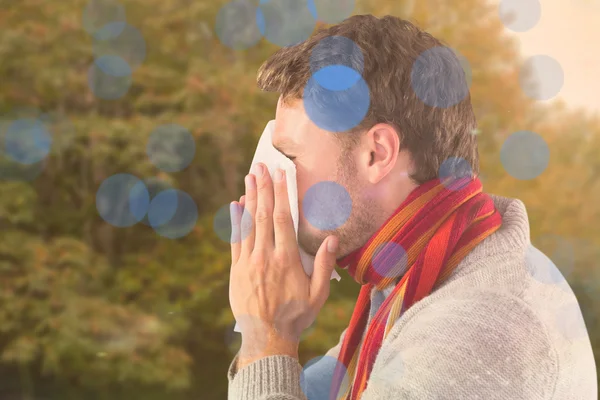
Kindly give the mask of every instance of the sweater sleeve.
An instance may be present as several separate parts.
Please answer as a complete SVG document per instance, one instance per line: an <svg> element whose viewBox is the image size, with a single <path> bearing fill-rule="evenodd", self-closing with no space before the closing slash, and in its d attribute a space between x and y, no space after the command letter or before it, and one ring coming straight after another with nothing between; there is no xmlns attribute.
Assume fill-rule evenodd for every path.
<svg viewBox="0 0 600 400"><path fill-rule="evenodd" d="M271 356L260 359L246 366L239 371L237 369L239 351L234 358L228 370L228 400L307 400L306 393L309 382L305 382L310 376L304 376L302 367L295 358L287 356ZM344 330L337 345L327 351L326 356L336 357L339 353L346 330ZM311 368L318 367L314 364Z"/></svg>
<svg viewBox="0 0 600 400"><path fill-rule="evenodd" d="M526 303L513 295L486 291L480 291L431 304L410 317L381 349L361 400L406 399L432 400L436 399L535 400L553 400L558 368L557 354L548 335L548 329Z"/></svg>

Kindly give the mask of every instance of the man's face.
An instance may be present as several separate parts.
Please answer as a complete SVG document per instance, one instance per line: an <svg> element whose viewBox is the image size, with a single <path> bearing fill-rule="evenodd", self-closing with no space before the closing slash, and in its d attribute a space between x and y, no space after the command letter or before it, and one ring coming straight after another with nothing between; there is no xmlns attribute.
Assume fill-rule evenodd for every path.
<svg viewBox="0 0 600 400"><path fill-rule="evenodd" d="M301 100L296 100L290 105L283 106L280 98L277 106L273 139L273 145L296 164L299 210L298 236L299 244L307 253L315 255L324 239L331 234L336 234L340 240L338 258L361 246L376 229L372 216L372 212L377 212L377 207L366 206L363 194L365 188L364 181L357 170L353 157L342 157L343 151L341 144L331 133L320 128L312 122L306 114ZM352 208L349 219L341 226L333 230L323 231L312 225L304 216L302 204L305 194L311 187L321 181L333 181L345 188L352 200Z"/></svg>

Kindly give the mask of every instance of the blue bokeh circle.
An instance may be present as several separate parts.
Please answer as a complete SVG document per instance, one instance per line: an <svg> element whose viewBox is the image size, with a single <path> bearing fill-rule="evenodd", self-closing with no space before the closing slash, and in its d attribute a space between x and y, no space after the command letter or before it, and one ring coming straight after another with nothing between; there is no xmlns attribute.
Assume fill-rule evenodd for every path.
<svg viewBox="0 0 600 400"><path fill-rule="evenodd" d="M88 84L93 94L100 99L109 100L115 100L124 96L128 91L132 83L131 69L125 60L117 56L109 55L98 57L88 70Z"/></svg>
<svg viewBox="0 0 600 400"><path fill-rule="evenodd" d="M312 49L310 57L310 67L313 74L325 67L335 65L345 66L356 71L361 75L364 70L364 54L358 45L352 40L344 36L336 36L327 36L320 40L318 44Z"/></svg>
<svg viewBox="0 0 600 400"><path fill-rule="evenodd" d="M37 163L41 161L49 154L51 146L52 139L44 124L38 119L27 118L17 120L11 123L7 128L4 139L4 152L13 160L22 164L29 165Z"/></svg>
<svg viewBox="0 0 600 400"><path fill-rule="evenodd" d="M405 249L400 244L393 242L384 242L377 247L372 257L372 264L374 269L381 277L394 279L404 275L408 269L408 255Z"/></svg>
<svg viewBox="0 0 600 400"><path fill-rule="evenodd" d="M158 235L171 239L177 239L188 235L195 227L198 217L198 209L196 204L190 195L180 190L174 189L170 189L161 192L151 200L148 212L148 217L150 224Z"/></svg>
<svg viewBox="0 0 600 400"><path fill-rule="evenodd" d="M450 48L443 46L438 46L426 50L420 54L413 64L411 72L411 85L413 90L416 95L422 102L431 107L444 108L449 108L465 100L469 94L467 78L463 67L456 53Z"/></svg>
<svg viewBox="0 0 600 400"><path fill-rule="evenodd" d="M302 201L303 212L304 216L309 223L318 229L323 230L332 230L338 228L346 222L352 211L352 201L350 195L344 187L336 182L330 181L321 181L311 186L306 192Z"/></svg>
<svg viewBox="0 0 600 400"><path fill-rule="evenodd" d="M306 1L290 0L260 0L259 5L256 10L256 21L259 31L269 42L282 47L291 46L299 43L309 38L313 31L316 25L316 20Z"/></svg>
<svg viewBox="0 0 600 400"><path fill-rule="evenodd" d="M147 153L150 160L156 167L165 172L177 172L186 168L192 161L195 155L196 145L195 141L188 129L176 124L166 124L158 127L153 130L150 135L147 146Z"/></svg>
<svg viewBox="0 0 600 400"><path fill-rule="evenodd" d="M529 131L518 131L509 136L504 143L500 151L500 157L502 165L508 174L517 179L522 180L528 180L536 178L544 172L549 164L550 152L549 146L546 142L539 134Z"/></svg>
<svg viewBox="0 0 600 400"><path fill-rule="evenodd" d="M215 25L215 30L220 41L226 46L235 50L243 50L253 46L261 39L261 33L258 24L256 12L256 6L247 0L234 0L223 5L217 14Z"/></svg>
<svg viewBox="0 0 600 400"><path fill-rule="evenodd" d="M323 399L332 400L338 400L349 389L350 379L346 366L335 357L326 355L316 357L308 361L304 366L300 376L300 387L308 400L319 400Z"/></svg>
<svg viewBox="0 0 600 400"><path fill-rule="evenodd" d="M318 71L310 78L303 91L303 97L304 107L307 115L315 125L324 130L332 132L343 132L353 129L361 123L367 114L370 106L370 92L367 84L363 78L346 66L331 65L323 68ZM341 90L331 90L327 88L341 88L347 86L354 83L351 87ZM341 79L335 76L342 75Z"/></svg>
<svg viewBox="0 0 600 400"><path fill-rule="evenodd" d="M469 162L460 157L448 157L440 166L438 173L438 176L444 186L450 190L459 190L467 186L473 178L473 171Z"/></svg>
<svg viewBox="0 0 600 400"><path fill-rule="evenodd" d="M149 203L149 193L145 190L145 186L140 179L130 174L120 173L111 176L103 181L99 187L96 194L96 208L101 218L110 224L117 227L128 227L133 225L140 221L145 214L144 209L144 205Z"/></svg>

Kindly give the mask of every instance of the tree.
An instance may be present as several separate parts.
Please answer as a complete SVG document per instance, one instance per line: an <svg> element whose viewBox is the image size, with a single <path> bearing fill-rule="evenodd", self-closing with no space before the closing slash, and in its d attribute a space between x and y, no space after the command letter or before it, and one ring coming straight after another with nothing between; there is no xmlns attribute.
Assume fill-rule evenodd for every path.
<svg viewBox="0 0 600 400"><path fill-rule="evenodd" d="M27 167L16 165L0 150L0 350L1 397L16 396L31 399L43 393L47 398L150 399L223 399L226 394L225 372L235 351L236 339L229 334L234 323L228 302L229 246L213 228L215 212L242 194L243 180L265 122L273 118L278 94L258 92L255 82L257 68L277 47L263 40L247 50L231 50L220 42L215 32L216 15L224 2L202 2L187 0L123 1L128 23L140 31L146 44L146 59L132 74L131 87L121 99L104 100L92 95L87 74L94 60L93 39L81 24L87 1L45 2L38 0L5 1L0 10L0 120L0 139L13 119L42 116L53 136L53 150L43 162ZM598 177L599 119L558 106L542 107L524 96L518 84L521 61L515 41L504 33L494 7L477 0L410 2L359 0L354 13L390 14L412 19L428 31L446 41L469 61L472 73L471 95L480 126L479 142L485 191L523 199L530 213L532 240L550 233L572 237L581 249L568 278L582 304L596 351L598 347L597 303L598 279L587 278L598 269L598 227L590 223L598 214ZM101 219L96 208L96 192L105 179L117 173L128 173L189 194L196 202L199 218L194 230L184 238L173 240L158 236L151 228L141 223L128 228L115 228ZM303 363L332 347L349 320L359 288L342 270L342 282L333 282L331 296L314 326L306 332L300 350ZM507 174L498 157L504 140L514 131L528 129L542 135L551 149L550 167L536 179L521 182ZM154 128L171 122L187 128L197 143L194 161L181 172L165 173L151 164L145 149Z"/></svg>

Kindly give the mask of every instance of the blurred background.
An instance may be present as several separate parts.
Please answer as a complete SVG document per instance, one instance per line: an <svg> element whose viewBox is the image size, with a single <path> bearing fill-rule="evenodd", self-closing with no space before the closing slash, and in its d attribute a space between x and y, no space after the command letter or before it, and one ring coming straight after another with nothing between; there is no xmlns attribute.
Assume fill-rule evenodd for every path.
<svg viewBox="0 0 600 400"><path fill-rule="evenodd" d="M393 15L411 20L460 54L479 124L477 131L484 191L523 200L531 223L531 241L553 261L563 275L544 279L566 279L578 299L597 360L600 349L600 182L599 55L586 46L599 34L600 4L599 0L537 1L430 0L422 1L373 0L292 2L283 0L209 0L0 0L0 400L67 399L209 399L227 398L227 369L240 344L228 298L229 261L228 202L239 199L258 139L268 120L273 119L278 94L259 92L255 82L257 69L272 52L318 27L339 22L353 14ZM348 322L360 287L340 268L341 282L333 281L330 298L312 327L304 332L299 361L304 365L336 344ZM556 320L569 330L577 317Z"/></svg>

